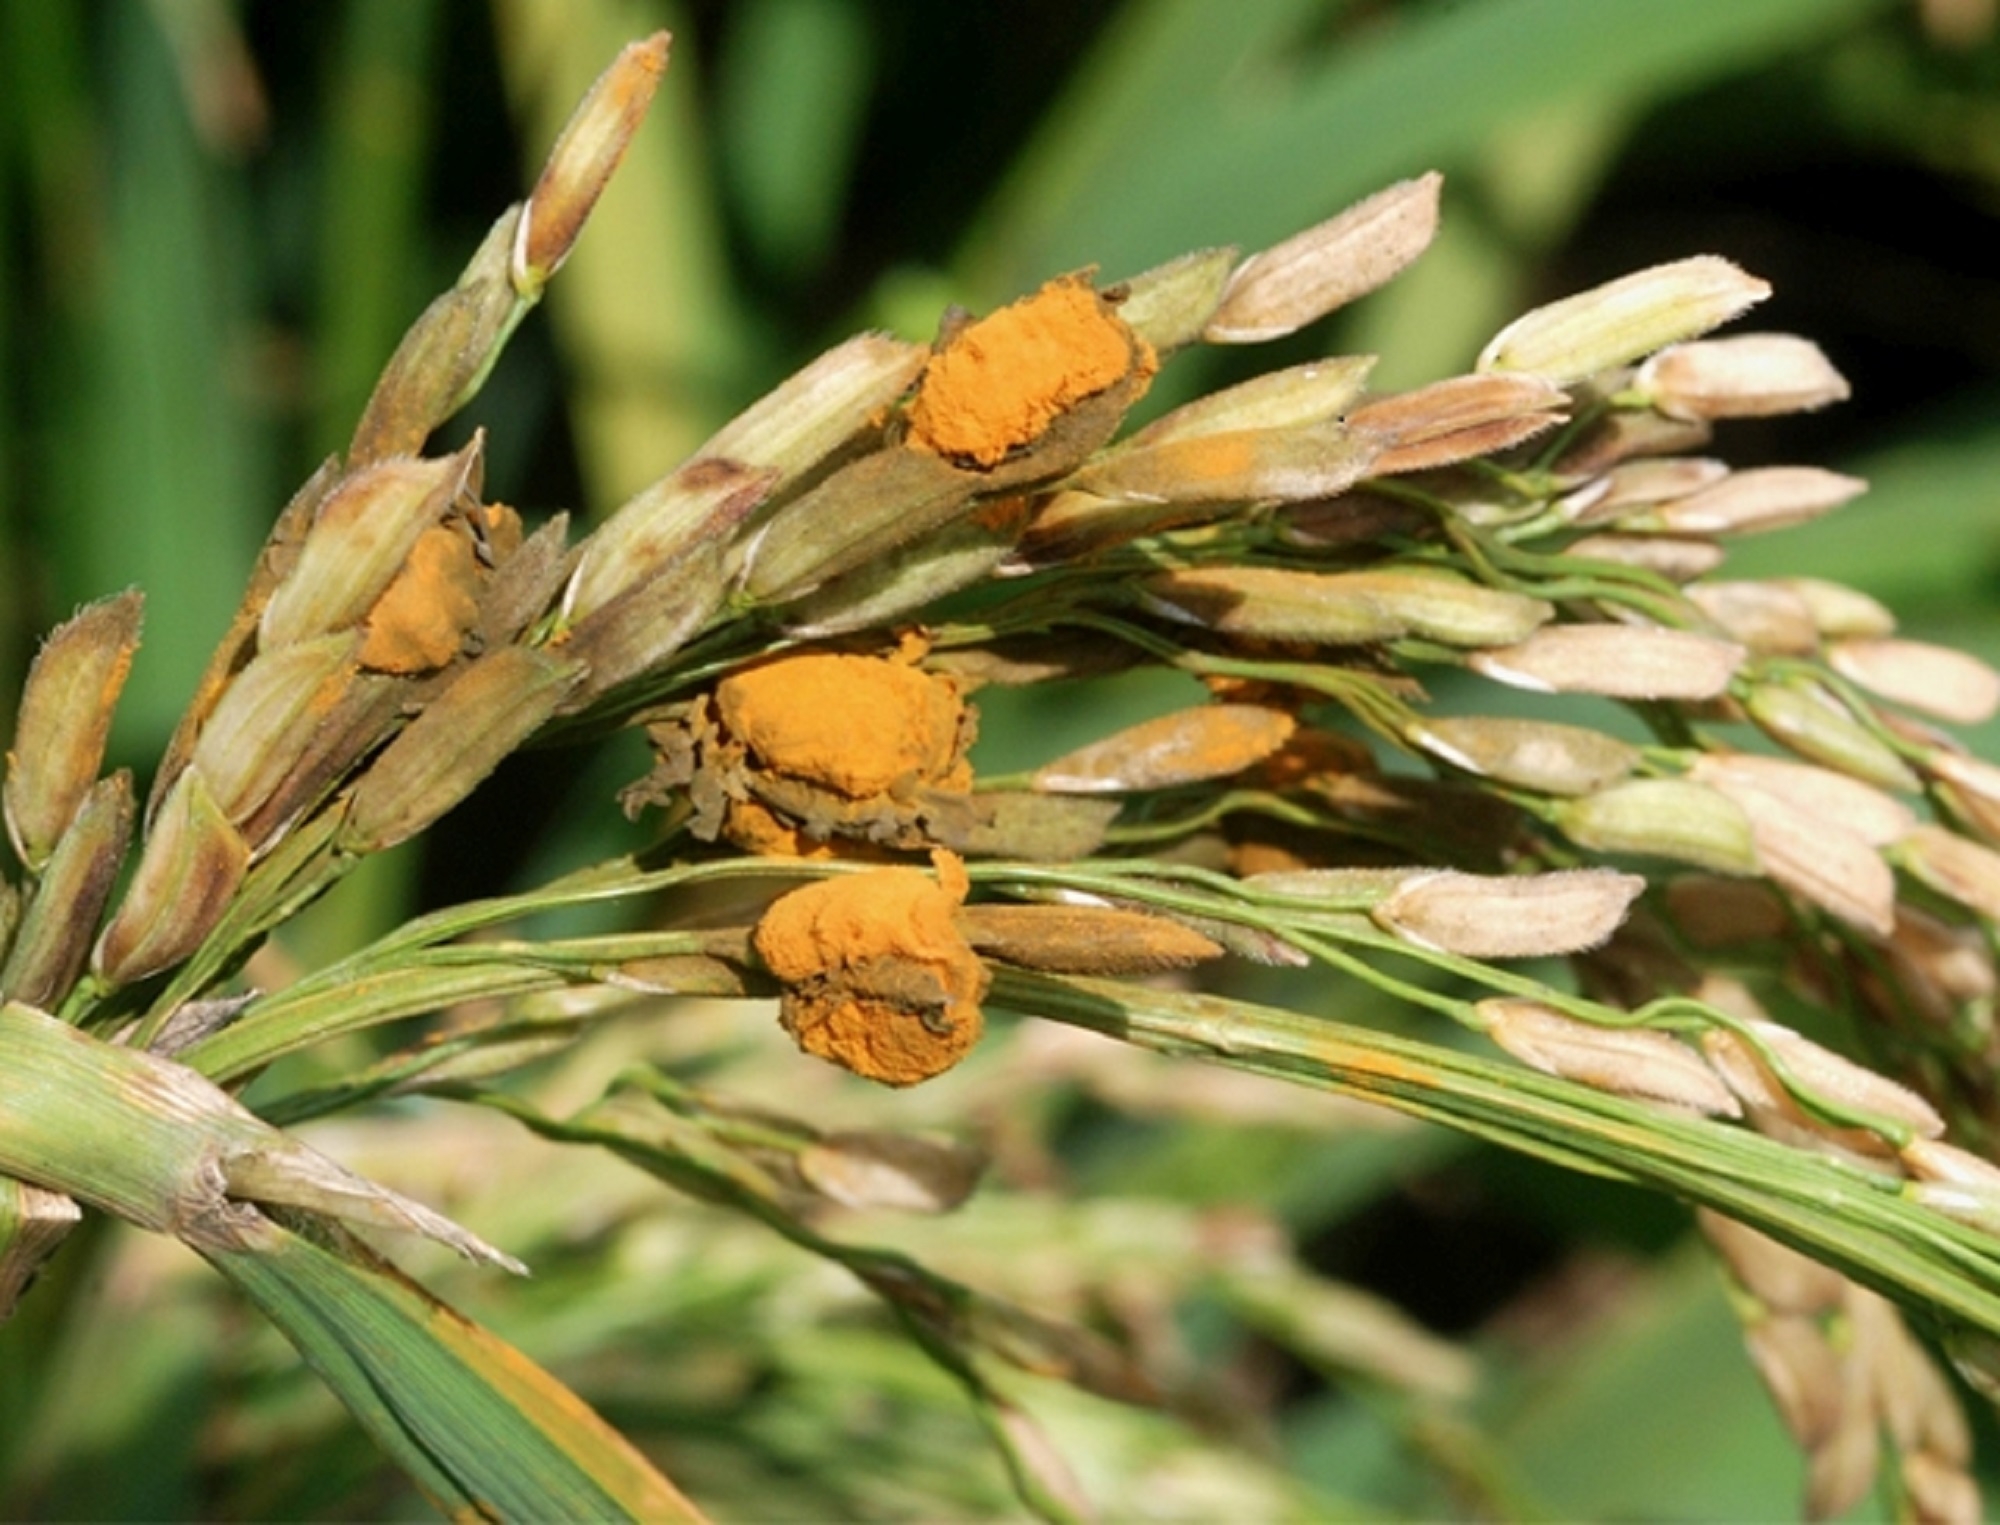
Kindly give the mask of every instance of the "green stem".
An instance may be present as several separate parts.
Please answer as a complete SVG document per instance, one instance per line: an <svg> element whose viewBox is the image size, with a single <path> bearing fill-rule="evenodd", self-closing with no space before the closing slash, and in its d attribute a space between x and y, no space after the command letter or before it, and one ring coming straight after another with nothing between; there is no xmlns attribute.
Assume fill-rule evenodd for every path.
<svg viewBox="0 0 2000 1525"><path fill-rule="evenodd" d="M1900 1181L1772 1141L1740 1127L1682 1117L1536 1073L1334 1022L1215 997L1127 986L1111 981L1000 970L992 987L994 1001L1164 1052L1207 1055L1231 1066L1367 1100L1575 1168L1647 1185L1732 1215L1900 1301L1922 1303L1990 1332L2000 1332L2000 1241L1948 1219L1903 1196Z"/></svg>

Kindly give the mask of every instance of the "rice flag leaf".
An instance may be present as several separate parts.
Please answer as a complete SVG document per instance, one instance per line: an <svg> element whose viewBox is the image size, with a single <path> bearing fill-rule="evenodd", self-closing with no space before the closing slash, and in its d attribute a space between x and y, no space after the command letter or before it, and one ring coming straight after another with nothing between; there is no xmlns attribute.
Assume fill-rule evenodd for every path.
<svg viewBox="0 0 2000 1525"><path fill-rule="evenodd" d="M204 1246L204 1256L272 1320L387 1454L448 1518L490 1520L641 1520L649 1522L699 1522L706 1517L629 1443L563 1384L481 1326L469 1321L340 1233L341 1251L293 1233L259 1213L229 1246Z"/></svg>

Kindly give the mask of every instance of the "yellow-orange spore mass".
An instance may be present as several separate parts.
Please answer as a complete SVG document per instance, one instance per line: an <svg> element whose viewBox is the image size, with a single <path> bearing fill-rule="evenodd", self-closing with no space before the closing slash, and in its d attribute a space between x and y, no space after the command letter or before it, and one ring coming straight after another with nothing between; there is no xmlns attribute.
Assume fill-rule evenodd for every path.
<svg viewBox="0 0 2000 1525"><path fill-rule="evenodd" d="M1034 293L958 331L929 362L908 411L911 442L940 455L989 469L1013 450L1037 441L1063 411L1124 379L1136 367L1153 368L1153 355L1082 276L1072 275L1053 280Z"/></svg>
<svg viewBox="0 0 2000 1525"><path fill-rule="evenodd" d="M780 659L735 673L718 685L714 700L727 733L746 746L759 766L812 782L855 800L883 793L898 783L912 781L958 786L960 731L965 708L955 683L879 658L840 654L812 653Z"/></svg>
<svg viewBox="0 0 2000 1525"><path fill-rule="evenodd" d="M977 1041L984 1023L979 1005L988 972L956 927L955 914L964 896L963 866L941 853L938 879L913 868L886 868L822 881L784 895L769 908L753 934L757 954L784 985L780 1018L802 1050L884 1084L908 1086L957 1064Z"/></svg>
<svg viewBox="0 0 2000 1525"><path fill-rule="evenodd" d="M750 801L729 801L725 817L725 831L730 842L749 854L807 859L829 859L837 855L829 843L812 841L797 827L782 820L761 803Z"/></svg>
<svg viewBox="0 0 2000 1525"><path fill-rule="evenodd" d="M406 564L370 610L359 662L369 670L406 675L432 671L454 660L477 617L478 572L471 537L447 526L434 526L420 535Z"/></svg>

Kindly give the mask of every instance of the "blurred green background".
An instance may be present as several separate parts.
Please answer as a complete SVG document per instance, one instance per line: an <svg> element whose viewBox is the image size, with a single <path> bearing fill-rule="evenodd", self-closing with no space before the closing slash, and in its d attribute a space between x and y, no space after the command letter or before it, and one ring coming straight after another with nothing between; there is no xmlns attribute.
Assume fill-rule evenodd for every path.
<svg viewBox="0 0 2000 1525"><path fill-rule="evenodd" d="M573 259L455 434L489 429L488 491L531 512L604 513L794 365L861 325L925 337L949 302L981 310L1080 264L1117 277L1204 243L1268 243L1399 177L1445 171L1445 233L1391 288L1253 361L1259 369L1330 350L1379 352L1385 388L1451 374L1524 307L1643 265L1702 251L1732 256L1778 288L1751 325L1805 332L1851 377L1855 400L1826 414L1734 427L1718 446L1735 464L1808 460L1871 477L1875 492L1831 520L1734 549L1734 574L1809 573L1850 581L1893 604L1913 632L2000 656L2000 46L1979 0L1044 0L916 6L877 0L322 0L0 1L0 691L12 692L40 630L84 600L136 583L148 594L147 632L114 747L143 773L227 621L262 533L293 485L343 440L395 339L529 178L573 100L623 41L665 24L677 39L656 114ZM1433 1136L1265 1116L1246 1126L1141 1120L1089 1091L1026 1103L1079 1203L1143 1203L1186 1216L1232 1203L1282 1222L1318 1270L1379 1292L1486 1361L1478 1397L1436 1410L1278 1340L1253 1358L1283 1414L1268 1499L1220 1463L1166 1491L1163 1514L1252 1507L1308 1518L1347 1503L1414 1517L1490 1507L1594 1518L1750 1519L1792 1512L1800 1467L1747 1371L1718 1285L1672 1207ZM981 1514L1013 1507L938 1379L880 1335L808 1325L827 1292L741 1227L691 1250L675 1211L596 1178L578 1193L621 1227L615 1253L549 1205L511 1204L523 1232L550 1236L535 1286L501 1295L446 1283L634 1429L726 1517ZM0 1517L405 1513L413 1505L244 1316L128 1244L97 1255L72 1245L56 1291L0 1338ZM565 755L509 769L510 828L449 821L424 854L394 854L320 907L295 948L308 958L382 930L412 908L531 877L621 844L606 797L623 772ZM1069 1397L1047 1396L1046 1421L1131 1484L1172 1451ZM1220 377L1227 360L1188 357L1155 390L1160 405ZM953 1126L951 1093L898 1116Z"/></svg>

